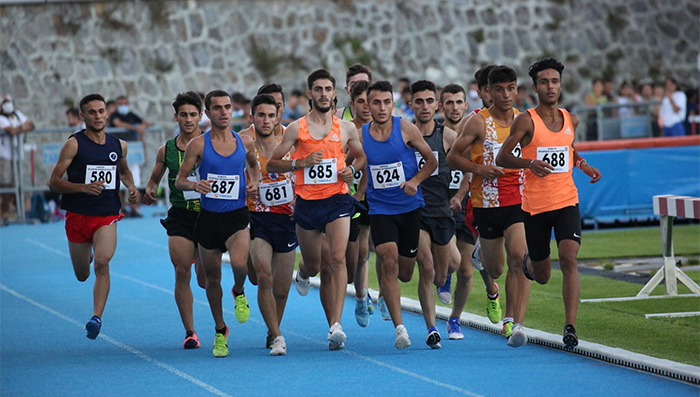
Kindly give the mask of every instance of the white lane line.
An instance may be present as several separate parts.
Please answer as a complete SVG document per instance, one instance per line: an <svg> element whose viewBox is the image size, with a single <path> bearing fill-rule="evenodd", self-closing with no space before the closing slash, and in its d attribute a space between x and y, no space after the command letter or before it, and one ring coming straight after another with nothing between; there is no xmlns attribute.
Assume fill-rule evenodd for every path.
<svg viewBox="0 0 700 397"><path fill-rule="evenodd" d="M142 359L159 367L200 387L217 396L230 396L230 395L200 380L169 365L159 361L140 351L132 347L122 343L102 333L101 332L100 338L137 356ZM3 284L0 284L0 288L4 291L66 321L83 329L83 324L67 316L13 290L7 287Z"/></svg>
<svg viewBox="0 0 700 397"><path fill-rule="evenodd" d="M166 245L155 243L145 239L129 235L119 235L118 239L119 238L124 238L128 240L134 241L151 246L158 248L163 249L167 251L169 250L169 247Z"/></svg>
<svg viewBox="0 0 700 397"><path fill-rule="evenodd" d="M65 257L70 257L70 255L64 251L59 250L52 247L36 240L30 238L26 238L25 241L45 249L58 255Z"/></svg>

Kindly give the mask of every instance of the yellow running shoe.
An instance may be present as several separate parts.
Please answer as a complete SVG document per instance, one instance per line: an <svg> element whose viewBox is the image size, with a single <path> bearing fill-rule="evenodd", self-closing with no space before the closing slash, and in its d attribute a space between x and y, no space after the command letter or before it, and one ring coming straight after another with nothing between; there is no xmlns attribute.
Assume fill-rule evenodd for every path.
<svg viewBox="0 0 700 397"><path fill-rule="evenodd" d="M487 315L489 319L492 323L497 324L501 319L502 312L499 301L498 296L494 299L488 299L487 305L486 307L487 311Z"/></svg>
<svg viewBox="0 0 700 397"><path fill-rule="evenodd" d="M226 330L225 334L218 333L218 331L215 335L215 339L213 349L213 355L216 357L227 357L228 353L227 339L229 334L229 329L226 325Z"/></svg>
<svg viewBox="0 0 700 397"><path fill-rule="evenodd" d="M240 295L235 296L235 315L239 323L245 323L249 319L250 313L249 306L245 294L241 293Z"/></svg>
<svg viewBox="0 0 700 397"><path fill-rule="evenodd" d="M511 335L512 334L513 322L509 321L503 323L502 334L504 337L509 338Z"/></svg>

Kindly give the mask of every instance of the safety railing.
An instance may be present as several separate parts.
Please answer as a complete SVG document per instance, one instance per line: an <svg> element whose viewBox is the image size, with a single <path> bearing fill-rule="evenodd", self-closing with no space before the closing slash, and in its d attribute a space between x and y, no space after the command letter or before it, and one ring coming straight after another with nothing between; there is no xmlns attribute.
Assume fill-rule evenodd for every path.
<svg viewBox="0 0 700 397"><path fill-rule="evenodd" d="M618 103L592 106L576 106L571 111L579 116L579 122L576 132L576 141L584 141L635 138L640 138L658 136L657 116L652 112L660 105L660 101L647 101L645 102L634 102L623 104Z"/></svg>

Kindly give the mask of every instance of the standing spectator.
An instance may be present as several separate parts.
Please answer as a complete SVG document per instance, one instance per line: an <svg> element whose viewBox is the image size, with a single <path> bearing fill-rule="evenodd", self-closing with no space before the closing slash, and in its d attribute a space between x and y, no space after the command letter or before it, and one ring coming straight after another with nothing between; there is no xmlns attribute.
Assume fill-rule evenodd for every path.
<svg viewBox="0 0 700 397"><path fill-rule="evenodd" d="M23 113L15 109L12 98L9 94L4 94L1 99L0 107L0 187L14 187L16 182L14 176L14 168L12 162L14 156L19 155L19 134L25 133L33 130L35 127L32 121L27 118ZM7 221L12 221L16 220L16 209L15 196L11 193L6 194L0 194L0 214L3 224Z"/></svg>
<svg viewBox="0 0 700 397"><path fill-rule="evenodd" d="M129 101L127 97L123 95L116 98L117 111L112 113L109 119L109 126L112 127L122 128L134 132L130 137L125 137L124 141L140 141L143 145L143 137L150 123L131 111L129 105ZM126 206L128 202L125 196L125 190L121 190L120 195L122 206L122 210L128 217L142 217L139 202L133 203L129 205L129 211L126 213ZM133 175L134 186L141 187L141 163L127 163Z"/></svg>
<svg viewBox="0 0 700 397"><path fill-rule="evenodd" d="M654 96L653 85L653 81L650 79L645 79L640 82L640 94L642 102L653 102L659 100ZM649 105L649 110L648 110L650 117L651 131L653 137L659 137L661 134L661 132L658 121L658 115L659 105Z"/></svg>
<svg viewBox="0 0 700 397"><path fill-rule="evenodd" d="M536 106L536 101L533 97L528 91L528 88L526 84L522 84L518 87L518 91L516 95L515 100L514 107L518 109L519 111L523 112L527 110Z"/></svg>
<svg viewBox="0 0 700 397"><path fill-rule="evenodd" d="M467 95L466 101L468 106L464 114L469 114L477 109L481 109L484 105L482 100L479 95L479 89L478 84L476 80L472 80L469 85Z"/></svg>
<svg viewBox="0 0 700 397"><path fill-rule="evenodd" d="M697 88L695 89L687 90L686 94L688 99L687 106L686 131L693 135L698 134L698 130L700 127L700 122L691 120L691 118L700 114L699 111L700 103L699 96L699 92Z"/></svg>
<svg viewBox="0 0 700 397"><path fill-rule="evenodd" d="M619 94L616 100L617 104L624 104L635 103L640 101L640 97L634 91L631 84L625 80L621 85L618 94ZM618 110L618 117L630 117L635 113L635 109L632 107L620 107Z"/></svg>
<svg viewBox="0 0 700 397"><path fill-rule="evenodd" d="M82 121L79 114L79 109L72 107L66 110L66 117L68 126L73 128L76 132L80 130L85 128L85 124Z"/></svg>
<svg viewBox="0 0 700 397"><path fill-rule="evenodd" d="M249 118L251 101L247 98L243 94L239 92L234 92L231 96L233 110L232 117L232 128L237 132L249 127L250 126L250 122Z"/></svg>
<svg viewBox="0 0 700 397"><path fill-rule="evenodd" d="M303 95L301 91L297 89L293 89L291 94L285 106L283 115L282 116L282 124L286 126L290 123L304 116L307 112L305 106L304 107Z"/></svg>
<svg viewBox="0 0 700 397"><path fill-rule="evenodd" d="M661 101L661 106L659 112L660 122L663 128L663 136L684 136L686 133L684 124L686 116L687 100L686 94L682 91L678 89L677 81L672 77L667 77L665 85L665 91L663 99Z"/></svg>
<svg viewBox="0 0 700 397"><path fill-rule="evenodd" d="M584 99L586 106L594 106L605 105L608 101L608 99L604 92L604 85L602 80L598 78L594 78L592 82L592 91L586 95ZM598 135L598 117L602 118L604 114L602 109L599 108L594 111L588 112L586 126L586 140L596 140Z"/></svg>
<svg viewBox="0 0 700 397"><path fill-rule="evenodd" d="M603 90L605 97L606 95L607 102L613 102L615 98L614 93L614 84L612 80L607 78L603 81L604 90L603 88Z"/></svg>
<svg viewBox="0 0 700 397"><path fill-rule="evenodd" d="M117 104L115 100L108 100L106 103L106 111L107 121L111 120L111 115L115 113L117 110Z"/></svg>

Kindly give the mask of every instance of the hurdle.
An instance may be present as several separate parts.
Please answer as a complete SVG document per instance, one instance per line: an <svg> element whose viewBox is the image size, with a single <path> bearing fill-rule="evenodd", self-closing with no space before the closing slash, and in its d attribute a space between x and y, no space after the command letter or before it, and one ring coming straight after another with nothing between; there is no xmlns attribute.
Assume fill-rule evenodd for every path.
<svg viewBox="0 0 700 397"><path fill-rule="evenodd" d="M660 216L660 222L662 246L662 252L664 260L663 265L639 292L636 296L632 297L589 299L582 299L581 302L599 302L622 301L671 297L696 297L700 295L700 287L693 280L677 267L674 255L672 236L673 232L673 222L676 217L695 219L700 219L700 198L674 195L655 195L653 199L653 213ZM657 314L646 318L663 316L672 317L700 315L700 311L690 313L679 313ZM665 295L651 296L652 291L665 279ZM678 280L690 289L691 294L678 294Z"/></svg>

